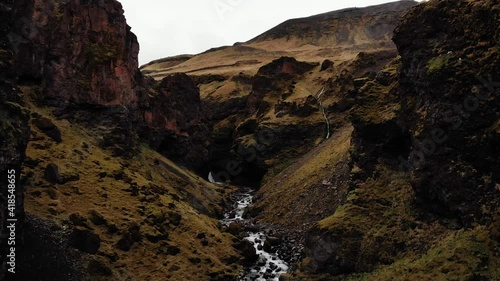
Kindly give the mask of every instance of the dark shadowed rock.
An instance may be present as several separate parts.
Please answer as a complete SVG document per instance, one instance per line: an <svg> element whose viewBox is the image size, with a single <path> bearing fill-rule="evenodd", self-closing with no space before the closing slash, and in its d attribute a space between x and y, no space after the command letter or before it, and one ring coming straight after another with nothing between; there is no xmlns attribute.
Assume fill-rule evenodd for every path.
<svg viewBox="0 0 500 281"><path fill-rule="evenodd" d="M44 178L48 181L53 184L62 183L63 179L60 174L58 165L54 163L51 163L47 165L47 166L44 173Z"/></svg>
<svg viewBox="0 0 500 281"><path fill-rule="evenodd" d="M117 242L116 247L121 250L125 251L129 251L134 243L140 241L142 237L142 235L140 231L140 225L136 224L137 223L132 223L129 227L127 233Z"/></svg>
<svg viewBox="0 0 500 281"><path fill-rule="evenodd" d="M75 226L80 226L88 228L87 218L86 218L79 213L74 213L69 216L69 221Z"/></svg>
<svg viewBox="0 0 500 281"><path fill-rule="evenodd" d="M325 59L321 65L321 67L320 71L324 71L328 69L330 69L334 66L334 62L330 60L327 59L326 61Z"/></svg>
<svg viewBox="0 0 500 281"><path fill-rule="evenodd" d="M175 212L168 212L168 219L171 224L175 226L179 226L181 223L182 217L179 213Z"/></svg>
<svg viewBox="0 0 500 281"><path fill-rule="evenodd" d="M86 253L93 254L97 253L98 249L100 248L101 240L99 236L88 229L80 227L75 227L70 236L70 243L73 247L82 251Z"/></svg>
<svg viewBox="0 0 500 281"><path fill-rule="evenodd" d="M21 167L23 163L25 156L26 147L29 140L30 133L28 124L29 116L24 108L19 105L20 100L17 87L14 81L15 77L15 73L11 66L11 51L5 49L8 45L6 41L10 23L8 22L12 19L11 8L3 2L0 5L0 172L3 178L0 190L0 232L0 237L4 238L9 236L9 231L6 226L7 220L6 221L8 199L12 195L16 195L15 215L18 220L16 231L16 237L23 237L24 205L24 190L23 186L20 182ZM13 193L8 193L7 184L7 179L8 171L15 169L16 179L16 187ZM2 251L0 254L0 276L3 276L6 269L6 257L8 253ZM3 247L6 251L8 247ZM11 171L11 175L15 175Z"/></svg>
<svg viewBox="0 0 500 281"><path fill-rule="evenodd" d="M103 215L102 214L95 210L91 210L89 213L89 217L90 221L96 225L102 225L106 223L107 222Z"/></svg>
<svg viewBox="0 0 500 281"><path fill-rule="evenodd" d="M258 74L263 76L286 77L291 77L303 74L313 69L317 64L302 62L297 61L294 57L281 57L264 66L259 69Z"/></svg>
<svg viewBox="0 0 500 281"><path fill-rule="evenodd" d="M266 239L264 242L263 249L267 252L272 252L273 250L274 249L282 243L282 239L278 237L270 236L266 238Z"/></svg>
<svg viewBox="0 0 500 281"><path fill-rule="evenodd" d="M181 252L179 247L175 246L168 246L166 252L169 256L170 255L174 256L180 253Z"/></svg>
<svg viewBox="0 0 500 281"><path fill-rule="evenodd" d="M236 221L237 222L233 222L230 224L225 229L225 231L232 234L232 235L237 236L243 231L245 227L243 223Z"/></svg>
<svg viewBox="0 0 500 281"><path fill-rule="evenodd" d="M70 182L78 181L80 180L80 176L78 172L76 171L72 172L65 172L61 174L61 182L59 183L64 184Z"/></svg>
<svg viewBox="0 0 500 281"><path fill-rule="evenodd" d="M156 88L157 94L150 97L150 99L143 107L143 117L145 124L142 128L141 133L141 137L147 140L151 147L173 160L183 164L194 170L199 169L208 156L208 152L205 142L207 141L209 133L207 127L203 125L203 119L202 108L199 90L197 86L189 76L183 73L179 73L165 77Z"/></svg>
<svg viewBox="0 0 500 281"><path fill-rule="evenodd" d="M61 133L58 127L49 119L45 117L40 117L33 120L33 124L44 133L58 143L62 142Z"/></svg>
<svg viewBox="0 0 500 281"><path fill-rule="evenodd" d="M164 240L167 240L169 236L168 233L163 233L159 231L155 230L156 231L145 232L144 235L148 241L152 242L153 243L157 243Z"/></svg>
<svg viewBox="0 0 500 281"><path fill-rule="evenodd" d="M412 172L412 183L418 196L419 204L427 210L446 218L457 218L465 225L492 220L490 215L485 213L483 209L498 209L500 194L498 187L500 166L500 151L496 147L500 139L498 117L500 89L498 85L500 69L500 53L498 49L499 36L498 29L498 16L500 7L497 1L481 1L477 2L444 0L446 1L431 1L416 7L409 12L395 31L394 40L401 55L403 74L398 78L402 94L401 106L404 112L401 117L408 126L412 139L412 149L400 166Z"/></svg>
<svg viewBox="0 0 500 281"><path fill-rule="evenodd" d="M242 259L243 264L250 265L254 263L259 257L252 243L246 240L241 240L234 245L234 246L237 251L243 256L243 261Z"/></svg>
<svg viewBox="0 0 500 281"><path fill-rule="evenodd" d="M82 281L85 270L84 263L82 256L89 256L69 246L65 235L59 231L60 228L51 221L46 221L28 214L24 224L24 234L23 232L24 243L17 248L16 268L23 268L23 270L17 271L14 278L9 278L6 280L35 280L44 281L67 280Z"/></svg>
<svg viewBox="0 0 500 281"><path fill-rule="evenodd" d="M191 262L193 264L197 264L201 263L201 259L199 258L188 258L189 262Z"/></svg>
<svg viewBox="0 0 500 281"><path fill-rule="evenodd" d="M94 257L96 258L91 259L88 264L87 267L88 272L92 275L97 276L112 276L113 273L109 266L107 265L105 260L103 258L99 257Z"/></svg>

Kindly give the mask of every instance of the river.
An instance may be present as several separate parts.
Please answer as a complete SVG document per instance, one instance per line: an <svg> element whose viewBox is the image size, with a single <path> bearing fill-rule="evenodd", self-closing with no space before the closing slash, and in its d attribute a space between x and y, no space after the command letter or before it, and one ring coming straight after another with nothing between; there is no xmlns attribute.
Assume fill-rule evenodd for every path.
<svg viewBox="0 0 500 281"><path fill-rule="evenodd" d="M286 262L279 257L279 249L277 253L269 253L264 250L264 243L266 240L266 236L263 231L255 230L251 231L246 231L244 239L252 243L259 257L255 264L245 269L245 271L240 276L239 281L279 281L279 276L282 274L287 272L288 266ZM243 216L245 209L253 203L253 190L249 188L239 188L241 189L231 195L232 206L225 211L224 218L220 221L223 225L228 226L234 222L240 222L244 225L250 225L251 223L246 219ZM209 181L214 182L211 174L209 174Z"/></svg>

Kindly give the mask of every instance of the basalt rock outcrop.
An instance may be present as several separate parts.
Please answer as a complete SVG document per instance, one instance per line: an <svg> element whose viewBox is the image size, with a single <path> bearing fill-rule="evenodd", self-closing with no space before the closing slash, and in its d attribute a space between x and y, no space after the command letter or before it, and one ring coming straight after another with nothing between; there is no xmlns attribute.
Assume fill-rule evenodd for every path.
<svg viewBox="0 0 500 281"><path fill-rule="evenodd" d="M44 1L24 0L16 2L15 16L16 20L15 33L10 33L10 39L15 50L16 69L21 75L21 81L41 83L44 90L35 98L44 104L64 107L67 103L133 106L137 104L138 98L135 90L138 67L138 57L139 45L136 37L131 31L125 20L121 4L116 1L88 1L82 0L60 1Z"/></svg>
<svg viewBox="0 0 500 281"><path fill-rule="evenodd" d="M306 235L305 248L306 258L302 265L305 271L341 276L364 272L360 280L389 280L393 278L411 278L415 276L432 276L444 280L455 278L487 280L498 278L498 273L483 269L484 264L494 265L499 261L491 254L498 249L498 203L498 151L494 148L498 143L498 78L499 66L498 37L497 26L499 6L493 1L429 1L410 10L396 29L394 39L401 57L398 74L377 75L373 81L364 81L363 86L356 91L355 106L351 112L351 119L354 129L351 152L350 193L333 215L317 223ZM454 273L437 273L445 267L456 267ZM464 243L477 236L483 237L474 244ZM417 234L423 229L433 229L424 235ZM474 259L477 255L485 256L482 261ZM465 259L471 262L464 266ZM406 260L408 268L403 269Z"/></svg>
<svg viewBox="0 0 500 281"><path fill-rule="evenodd" d="M39 268L43 268L44 274L37 274L37 280L81 280L81 270L77 267L81 257L65 251L64 244L59 237L54 236L50 223L33 217L25 213L26 178L22 173L22 167L26 159L26 150L32 132L29 127L30 113L19 86L19 73L16 65L15 51L7 37L12 34L13 28L17 18L15 16L17 1L0 1L0 171L3 177L0 186L0 275L3 280L31 280L33 272L42 272ZM38 124L45 129L57 139L58 135L52 126L45 121ZM7 180L8 170L15 171L15 182L10 183L16 188L9 188ZM15 229L6 228L7 218L16 218ZM11 237L16 239L7 244L7 239ZM10 252L11 247L15 247L15 253ZM8 266L6 262L14 262ZM7 271L7 268L15 272Z"/></svg>
<svg viewBox="0 0 500 281"><path fill-rule="evenodd" d="M151 147L173 160L197 171L201 170L203 163L207 160L208 152L207 148L209 132L208 127L205 125L206 119L202 106L200 96L199 89L189 76L179 73L164 78L155 88L155 92L151 94L148 100L141 105L141 111L143 115L144 123L140 138L147 141Z"/></svg>
<svg viewBox="0 0 500 281"><path fill-rule="evenodd" d="M394 39L402 58L402 71L399 79L402 110L407 113L402 117L412 137L412 150L408 158L402 159L402 166L412 173L412 181L422 207L440 216L458 219L462 225L490 221L493 214L498 207L500 160L498 148L499 134L498 109L500 105L499 94L500 53L498 47L500 40L498 25L500 5L494 1L484 1L470 2L434 1L411 10L396 30Z"/></svg>
<svg viewBox="0 0 500 281"><path fill-rule="evenodd" d="M187 158L184 164L195 170L206 156L207 152L192 142L203 144L203 140L193 141L193 132L202 131L197 135L207 134L202 130L193 130L194 123L200 124L199 117L191 118L201 114L199 103L199 94L194 85L185 95L184 82L189 89L189 81L171 77L170 82L158 83L144 78L138 69L138 59L139 45L136 37L131 31L125 20L121 4L116 1L86 1L82 0L66 1L26 1L17 1L13 11L16 20L14 28L9 34L9 39L14 51L15 68L20 77L19 81L24 85L32 85L37 86L30 97L36 104L53 107L53 112L59 119L69 119L94 128L95 134L102 138L101 145L106 148L112 149L117 156L132 157L137 151L139 143L143 141L161 150L176 160ZM176 110L172 110L172 104L176 104ZM153 131L155 135L148 133Z"/></svg>
<svg viewBox="0 0 500 281"><path fill-rule="evenodd" d="M294 81L298 79L307 72L310 71L317 66L317 64L298 61L294 58L290 57L281 57L260 68L253 80L252 91L248 98L248 102L249 114L255 114L259 117L263 116L271 107L270 100L278 99L285 99L287 94L293 93ZM278 96L280 92L282 96Z"/></svg>
<svg viewBox="0 0 500 281"><path fill-rule="evenodd" d="M308 145L312 145L322 134L323 127L321 122L307 122L306 117L320 113L316 101L312 96L302 99L300 104L284 102L285 98L293 93L295 82L319 65L314 63L302 62L290 57L282 57L260 68L256 75L250 79L251 92L241 100L247 105L222 119L215 124L212 136L209 164L216 177L223 181L230 180L247 185L257 185L267 171L280 163L279 158L287 154L291 158L306 151ZM297 118L297 123L281 124L279 119L269 117L283 118L287 115ZM298 135L303 136L297 140Z"/></svg>
<svg viewBox="0 0 500 281"><path fill-rule="evenodd" d="M304 266L307 270L315 272L326 272L334 275L349 274L355 272L369 272L379 265L392 263L398 254L403 251L407 234L396 226L392 237L379 236L373 232L387 224L392 224L396 216L391 212L407 215L400 209L407 208L414 201L406 198L402 200L391 198L405 192L409 192L411 188L397 169L397 155L408 155L410 139L399 122L398 112L397 78L395 74L388 79L392 82L386 87L374 80L366 82L364 86L354 91L354 105L350 113L350 120L354 128L351 141L347 187L351 192L340 198L341 204L333 215L324 219L307 231L305 239L305 253L308 259ZM389 207L392 199L398 207ZM378 216L385 216L383 220L379 221ZM379 244L376 251L373 246ZM382 242L380 237L385 237Z"/></svg>

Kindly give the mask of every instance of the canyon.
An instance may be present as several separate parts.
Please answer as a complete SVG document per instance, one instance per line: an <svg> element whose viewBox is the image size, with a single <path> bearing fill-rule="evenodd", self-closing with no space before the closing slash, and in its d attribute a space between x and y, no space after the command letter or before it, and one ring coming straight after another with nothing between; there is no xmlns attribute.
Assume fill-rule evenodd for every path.
<svg viewBox="0 0 500 281"><path fill-rule="evenodd" d="M0 233L2 248L0 275L8 280L228 280L278 280L282 281L359 280L500 280L500 205L499 100L500 40L498 31L500 6L495 0L459 0L401 1L363 8L352 8L287 21L246 42L211 49L199 54L162 58L138 67L139 42L126 22L122 5L117 0L0 0L0 167L2 171ZM8 203L9 194L15 195L16 241L16 275L7 272ZM16 171L14 191L5 182L9 170Z"/></svg>

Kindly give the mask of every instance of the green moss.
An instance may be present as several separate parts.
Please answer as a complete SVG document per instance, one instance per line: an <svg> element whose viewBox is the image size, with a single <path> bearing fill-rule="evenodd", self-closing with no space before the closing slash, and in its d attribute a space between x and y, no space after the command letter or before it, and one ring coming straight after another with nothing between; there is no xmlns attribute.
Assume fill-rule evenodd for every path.
<svg viewBox="0 0 500 281"><path fill-rule="evenodd" d="M396 96L392 94L393 85L384 86L372 81L368 81L360 90L360 92L356 98L356 102L357 106L353 109L352 114L354 121L360 125L373 125L385 123L395 118L397 112L400 108L400 106L396 101Z"/></svg>
<svg viewBox="0 0 500 281"><path fill-rule="evenodd" d="M440 226L419 221L413 210L413 192L406 175L379 165L376 172L377 176L367 180L350 193L344 205L338 208L334 214L318 223L318 228L331 234L334 241L339 241L338 256L354 260L358 271L365 271L365 273L334 277L330 280L373 281L406 280L406 281L433 280L439 281L452 280L464 281L469 280L500 280L500 259L494 255L499 246L492 229L497 229L494 221L490 228L481 226L468 230L449 230Z"/></svg>
<svg viewBox="0 0 500 281"><path fill-rule="evenodd" d="M448 65L450 59L450 55L446 54L448 55L438 56L440 57L435 57L429 60L427 64L428 73L433 73L437 72L441 70L446 66Z"/></svg>
<svg viewBox="0 0 500 281"><path fill-rule="evenodd" d="M414 220L411 208L413 201L413 193L409 180L404 173L389 169L381 164L377 168L377 176L365 181L349 194L345 204L338 208L333 215L319 222L317 226L320 231L329 233L334 241L338 242L338 248L335 254L358 271L371 271L378 265L392 263L403 249L399 245L403 245L412 237L406 222Z"/></svg>
<svg viewBox="0 0 500 281"><path fill-rule="evenodd" d="M437 245L420 257L414 258L405 258L387 267L380 268L374 272L355 275L345 279L351 281L372 281L405 280L409 281L428 280L442 281L451 280L463 281L472 280L500 280L500 274L499 259L495 256L493 242L489 237L488 232L485 227L479 227L475 229L467 231L460 231L450 234Z"/></svg>
<svg viewBox="0 0 500 281"><path fill-rule="evenodd" d="M118 51L115 47L104 44L91 43L84 46L84 53L88 58L92 65L98 64L102 64L108 62L116 60L118 55Z"/></svg>
<svg viewBox="0 0 500 281"><path fill-rule="evenodd" d="M61 3L60 3L56 1L54 4L54 12L57 20L60 21L64 18L64 11L62 10Z"/></svg>

